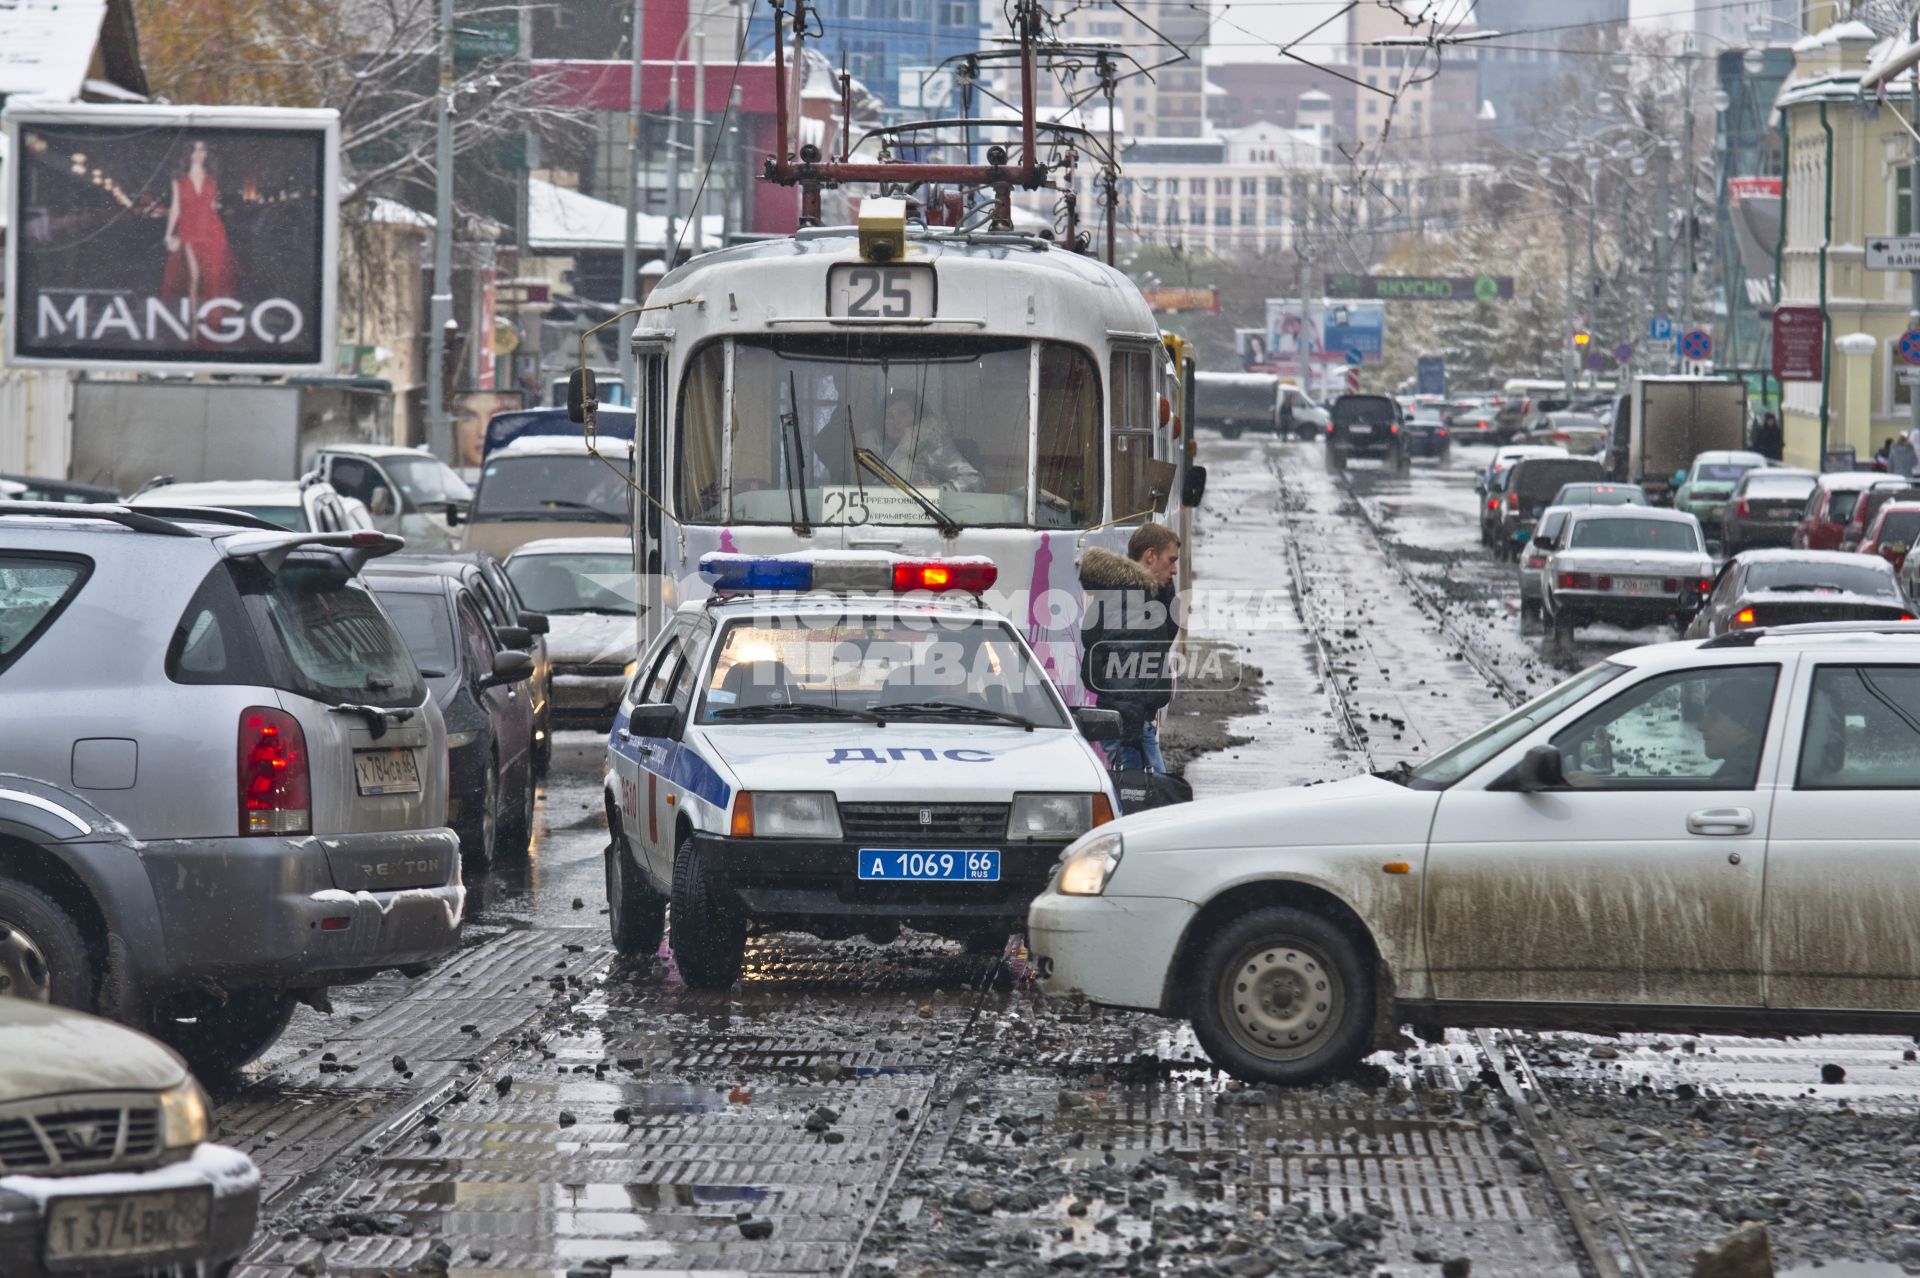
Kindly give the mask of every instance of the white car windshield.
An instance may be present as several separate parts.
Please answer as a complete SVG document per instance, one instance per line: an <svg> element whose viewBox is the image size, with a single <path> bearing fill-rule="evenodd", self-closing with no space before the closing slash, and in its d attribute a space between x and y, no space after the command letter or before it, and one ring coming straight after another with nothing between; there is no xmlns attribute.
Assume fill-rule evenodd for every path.
<svg viewBox="0 0 1920 1278"><path fill-rule="evenodd" d="M950 719L965 722L1015 718L1044 727L1067 726L1046 672L1031 661L1023 644L1005 624L984 619L930 615L855 617L830 615L749 617L731 623L718 644L697 722L719 724L762 718L802 717L813 711L823 716Z"/></svg>
<svg viewBox="0 0 1920 1278"><path fill-rule="evenodd" d="M1569 545L1572 550L1662 551L1687 553L1701 551L1698 533L1693 525L1672 520L1609 518L1579 520L1574 525Z"/></svg>
<svg viewBox="0 0 1920 1278"><path fill-rule="evenodd" d="M1432 758L1412 768L1406 782L1413 789L1446 789L1540 725L1626 672L1628 667L1604 661L1586 669L1548 692Z"/></svg>
<svg viewBox="0 0 1920 1278"><path fill-rule="evenodd" d="M627 555L600 553L560 554L535 553L511 556L504 569L527 609L550 614L584 613L635 614L637 597L631 560Z"/></svg>

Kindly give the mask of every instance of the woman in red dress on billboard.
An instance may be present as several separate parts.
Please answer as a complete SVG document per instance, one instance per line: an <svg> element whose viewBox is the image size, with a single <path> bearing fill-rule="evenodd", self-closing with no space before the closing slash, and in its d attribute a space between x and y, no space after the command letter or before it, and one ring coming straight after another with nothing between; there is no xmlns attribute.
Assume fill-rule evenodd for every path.
<svg viewBox="0 0 1920 1278"><path fill-rule="evenodd" d="M161 294L167 300L188 298L196 332L200 306L209 299L234 297L234 272L226 230L218 208L217 165L204 139L193 140L189 156L174 176L165 235L167 254Z"/></svg>

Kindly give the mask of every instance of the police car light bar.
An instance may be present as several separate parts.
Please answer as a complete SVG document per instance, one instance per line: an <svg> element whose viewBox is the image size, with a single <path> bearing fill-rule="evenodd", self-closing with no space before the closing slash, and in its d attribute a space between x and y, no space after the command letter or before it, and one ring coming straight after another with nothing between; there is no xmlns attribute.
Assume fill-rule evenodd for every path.
<svg viewBox="0 0 1920 1278"><path fill-rule="evenodd" d="M979 594L992 587L997 579L997 566L986 558L906 559L896 556L819 551L791 555L761 556L716 551L700 557L699 569L718 593L779 592L953 592Z"/></svg>

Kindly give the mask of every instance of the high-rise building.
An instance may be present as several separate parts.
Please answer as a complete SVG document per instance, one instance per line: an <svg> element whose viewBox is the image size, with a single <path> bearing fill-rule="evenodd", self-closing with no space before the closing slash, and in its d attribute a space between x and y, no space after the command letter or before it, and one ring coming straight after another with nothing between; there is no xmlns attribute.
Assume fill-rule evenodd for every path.
<svg viewBox="0 0 1920 1278"><path fill-rule="evenodd" d="M1206 78L1202 63L1211 19L1205 5L1195 7L1181 0L1140 0L1127 6L1138 19L1105 0L1093 0L1062 17L1052 32L1061 41L1086 45L1111 44L1132 60L1119 63L1123 77L1118 86L1115 105L1125 133L1135 137L1202 137L1208 125ZM1077 75L1043 77L1036 97L1044 113L1057 114L1084 97L1095 84L1091 63L1085 63ZM1150 77L1138 71L1162 62ZM1097 97L1084 103L1090 108L1102 105ZM1003 87L1012 87L1011 80L1003 79Z"/></svg>
<svg viewBox="0 0 1920 1278"><path fill-rule="evenodd" d="M1757 45L1763 48L1769 44L1790 45L1801 32L1801 0L1696 0L1695 31L1708 38L1712 47Z"/></svg>

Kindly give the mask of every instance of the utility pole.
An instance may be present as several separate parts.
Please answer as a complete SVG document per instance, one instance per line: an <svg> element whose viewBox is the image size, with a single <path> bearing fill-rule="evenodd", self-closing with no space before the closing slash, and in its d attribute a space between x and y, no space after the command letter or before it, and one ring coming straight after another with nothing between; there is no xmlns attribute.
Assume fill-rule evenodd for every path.
<svg viewBox="0 0 1920 1278"><path fill-rule="evenodd" d="M1920 135L1915 135L1912 140L1909 192L1909 235L1917 232L1913 210L1920 206ZM1908 73L1909 115L1916 128L1920 128L1920 69L1910 69ZM1910 274L1911 294L1908 329L1920 329L1920 272ZM1909 386L1910 412L1910 431L1920 433L1920 386ZM1920 44L1920 12L1916 12L1910 29L1913 41Z"/></svg>
<svg viewBox="0 0 1920 1278"><path fill-rule="evenodd" d="M1658 148L1656 184L1657 190L1658 217L1653 238L1654 282L1654 314L1668 319L1671 326L1672 313L1669 307L1669 268L1667 262L1667 245L1671 227L1671 201L1669 181L1670 153L1664 141ZM1661 371L1671 371L1672 347L1670 343L1662 357Z"/></svg>
<svg viewBox="0 0 1920 1278"><path fill-rule="evenodd" d="M1562 222L1562 235L1565 252L1565 288L1564 293L1565 315L1561 342L1563 350L1563 382L1569 390L1574 388L1577 375L1573 337L1575 329L1574 298L1574 249L1573 240L1565 221ZM1571 218L1572 209L1571 188L1567 202L1567 221Z"/></svg>
<svg viewBox="0 0 1920 1278"><path fill-rule="evenodd" d="M1311 397L1316 394L1313 373L1313 340L1314 324L1312 211L1310 207L1302 261L1301 286L1302 312L1302 331L1300 337L1300 351L1302 390Z"/></svg>
<svg viewBox="0 0 1920 1278"><path fill-rule="evenodd" d="M637 305L639 187L642 119L642 70L644 22L644 0L633 0L630 21L631 68L626 181L624 194L625 224L619 309L628 311ZM635 318L630 316L620 322L619 371L631 404L638 404L637 371L631 339Z"/></svg>
<svg viewBox="0 0 1920 1278"><path fill-rule="evenodd" d="M1694 115L1692 93L1693 63L1688 60L1683 98L1685 167L1683 173L1684 221L1687 255L1683 274L1681 308L1685 321L1681 331L1689 331L1694 325L1694 275L1697 255L1696 234L1696 181L1693 146L1694 130Z"/></svg>
<svg viewBox="0 0 1920 1278"><path fill-rule="evenodd" d="M1587 284L1584 323L1589 334L1596 332L1598 284L1596 259L1597 179L1602 166L1597 157L1589 156L1584 164L1589 178L1588 223L1587 230Z"/></svg>
<svg viewBox="0 0 1920 1278"><path fill-rule="evenodd" d="M452 427L445 400L445 378L446 342L455 324L452 312L451 258L453 161L452 120L454 83L454 35L453 0L440 0L440 37L437 110L435 229L433 292L430 300L427 415L427 445L434 455L450 463L454 460Z"/></svg>
<svg viewBox="0 0 1920 1278"><path fill-rule="evenodd" d="M692 34L692 48L695 71L693 120L692 124L693 156L696 168L696 184L690 212L693 234L693 251L696 255L704 250L704 226L708 187L712 184L712 167L706 142L707 128L705 112L706 33L703 22ZM707 165L704 177L698 166Z"/></svg>
<svg viewBox="0 0 1920 1278"><path fill-rule="evenodd" d="M663 256L667 270L673 269L679 235L681 152L679 121L679 64L678 49L669 70L667 124L667 202L664 235Z"/></svg>

